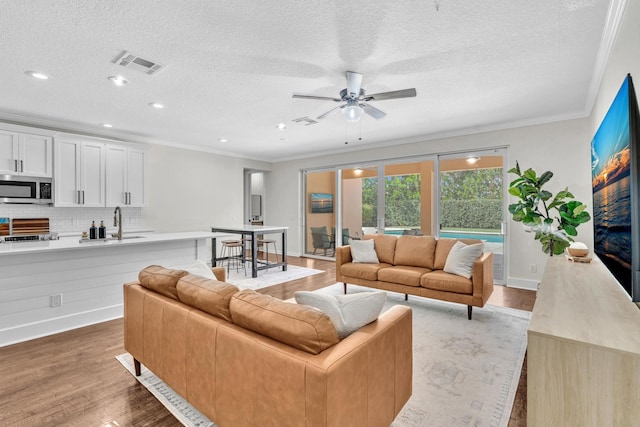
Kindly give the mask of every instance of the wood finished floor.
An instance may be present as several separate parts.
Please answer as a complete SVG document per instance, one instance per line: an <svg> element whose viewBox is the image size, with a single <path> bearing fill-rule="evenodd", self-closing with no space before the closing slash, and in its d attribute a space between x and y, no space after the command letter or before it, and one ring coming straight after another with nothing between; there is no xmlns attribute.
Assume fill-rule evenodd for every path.
<svg viewBox="0 0 640 427"><path fill-rule="evenodd" d="M6 347L0 349L0 426L95 426L99 427L148 426L177 427L181 425L157 400L122 367L115 357L123 352L123 320L118 319ZM321 274L262 289L261 292L283 299L291 298L296 290L314 290L335 283L335 264L329 261L289 257L290 264L326 271ZM531 311L535 300L535 292L497 286L488 303L495 305ZM509 427L526 427L526 365L525 361L516 396Z"/></svg>

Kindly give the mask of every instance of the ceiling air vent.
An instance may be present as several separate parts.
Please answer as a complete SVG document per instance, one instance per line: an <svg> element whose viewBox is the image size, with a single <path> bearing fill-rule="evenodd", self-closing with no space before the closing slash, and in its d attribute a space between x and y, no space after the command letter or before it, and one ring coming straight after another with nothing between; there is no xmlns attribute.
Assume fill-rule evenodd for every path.
<svg viewBox="0 0 640 427"><path fill-rule="evenodd" d="M119 56L118 56L114 62L116 64L130 69L142 72L149 75L152 75L157 73L164 68L164 66L125 51Z"/></svg>
<svg viewBox="0 0 640 427"><path fill-rule="evenodd" d="M305 126L307 126L319 123L319 122L310 118L306 116L304 117L303 117L291 120L294 122L301 123L305 123Z"/></svg>

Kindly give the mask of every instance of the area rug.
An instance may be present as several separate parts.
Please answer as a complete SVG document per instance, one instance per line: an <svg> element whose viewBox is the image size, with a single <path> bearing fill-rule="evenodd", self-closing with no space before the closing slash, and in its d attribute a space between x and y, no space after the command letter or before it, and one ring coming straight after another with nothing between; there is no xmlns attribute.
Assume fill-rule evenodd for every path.
<svg viewBox="0 0 640 427"><path fill-rule="evenodd" d="M188 427L216 427L216 424L212 422L184 399L149 370L142 366L140 376L136 377L133 363L133 359L130 354L126 353L115 357L125 368L132 375L156 397L179 422Z"/></svg>
<svg viewBox="0 0 640 427"><path fill-rule="evenodd" d="M298 279L321 273L324 271L309 268L287 265L287 271L282 271L281 267L267 269L258 271L258 278L252 278L251 273L250 266L248 266L246 276L243 270L236 271L231 268L226 281L237 286L241 289L258 289L274 285L281 283Z"/></svg>
<svg viewBox="0 0 640 427"><path fill-rule="evenodd" d="M507 427L526 350L526 334L530 313L524 311L487 305L483 308L474 308L472 321L467 320L467 306L410 296L407 302L401 294L389 293L384 310L396 304L407 305L413 309L413 394L391 427ZM174 414L186 426L215 426L143 366L140 381ZM336 284L316 291L336 295L342 294L342 284ZM133 375L133 367L130 355L126 354L116 357ZM349 284L348 293L372 290Z"/></svg>
<svg viewBox="0 0 640 427"><path fill-rule="evenodd" d="M508 425L519 380L527 344L527 331L530 313L525 311L488 305L482 308L473 307L473 320L467 320L467 306L410 296L408 301L404 301L404 295L388 292L385 309L398 304L411 306L413 313L413 340L414 360L412 396L394 422L391 427L485 427L504 427ZM343 293L342 282L316 291L337 296ZM368 291L373 289L348 284L348 293Z"/></svg>

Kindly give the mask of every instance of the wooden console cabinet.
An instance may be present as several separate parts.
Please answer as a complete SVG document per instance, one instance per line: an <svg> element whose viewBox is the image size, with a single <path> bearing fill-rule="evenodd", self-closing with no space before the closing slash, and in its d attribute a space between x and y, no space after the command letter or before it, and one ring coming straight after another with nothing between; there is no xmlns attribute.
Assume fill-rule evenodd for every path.
<svg viewBox="0 0 640 427"><path fill-rule="evenodd" d="M572 263L563 256L549 258L538 292L528 330L527 383L527 427L608 426L640 426L640 311L597 257L589 264Z"/></svg>

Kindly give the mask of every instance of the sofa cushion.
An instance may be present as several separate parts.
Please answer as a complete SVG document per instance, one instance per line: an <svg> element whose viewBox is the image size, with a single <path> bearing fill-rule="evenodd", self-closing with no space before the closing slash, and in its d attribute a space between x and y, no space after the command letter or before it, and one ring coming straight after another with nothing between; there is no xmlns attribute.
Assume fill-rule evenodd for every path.
<svg viewBox="0 0 640 427"><path fill-rule="evenodd" d="M465 243L458 241L454 245L450 251L445 264L443 271L449 273L459 275L470 279L472 275L474 261L483 253L483 244L479 243L470 245L466 245Z"/></svg>
<svg viewBox="0 0 640 427"><path fill-rule="evenodd" d="M397 241L394 258L394 265L400 265L421 267L433 269L436 245L436 241L434 237L430 236L414 236L405 235L397 237Z"/></svg>
<svg viewBox="0 0 640 427"><path fill-rule="evenodd" d="M339 338L336 329L331 320L326 314L319 310L308 306L288 303L267 295L260 294L252 290L243 290L233 295L230 302L230 309L233 322L237 325L309 353L317 354L339 342Z"/></svg>
<svg viewBox="0 0 640 427"><path fill-rule="evenodd" d="M188 274L188 272L184 270L178 270L170 269L157 265L150 265L139 272L138 279L141 285L162 295L178 300L176 285L179 279Z"/></svg>
<svg viewBox="0 0 640 427"><path fill-rule="evenodd" d="M422 267L402 266L395 265L388 268L382 269L378 273L378 280L387 282L416 287L420 286L421 276L433 270Z"/></svg>
<svg viewBox="0 0 640 427"><path fill-rule="evenodd" d="M392 235L378 234L373 235L365 235L363 239L373 239L375 243L375 247L376 253L380 263L394 264L394 256L397 240L397 236Z"/></svg>
<svg viewBox="0 0 640 427"><path fill-rule="evenodd" d="M443 270L446 263L447 258L450 251L457 241L460 241L468 245L478 243L482 243L482 241L477 239L457 239L441 238L437 239L436 246L434 264L433 270Z"/></svg>
<svg viewBox="0 0 640 427"><path fill-rule="evenodd" d="M176 286L178 298L181 302L224 320L231 321L231 316L229 308L230 298L240 290L233 284L222 282L197 275L190 274L183 277L178 281Z"/></svg>
<svg viewBox="0 0 640 427"><path fill-rule="evenodd" d="M378 280L378 272L383 268L388 268L392 265L383 263L375 264L353 263L347 263L340 266L340 272L343 276L373 281Z"/></svg>
<svg viewBox="0 0 640 427"><path fill-rule="evenodd" d="M367 263L378 264L379 262L377 255L374 248L374 240L368 239L370 240L355 240L350 243L350 247L352 259L354 263Z"/></svg>
<svg viewBox="0 0 640 427"><path fill-rule="evenodd" d="M433 271L422 276L421 278L420 285L425 288L442 291L464 294L473 294L473 287L471 279L441 271Z"/></svg>
<svg viewBox="0 0 640 427"><path fill-rule="evenodd" d="M345 295L327 295L314 292L303 291L299 291L294 294L296 302L302 304L317 308L329 316L337 330L340 339L345 338L360 328L376 320L380 313L386 299L386 292L379 291L367 292L361 292Z"/></svg>

